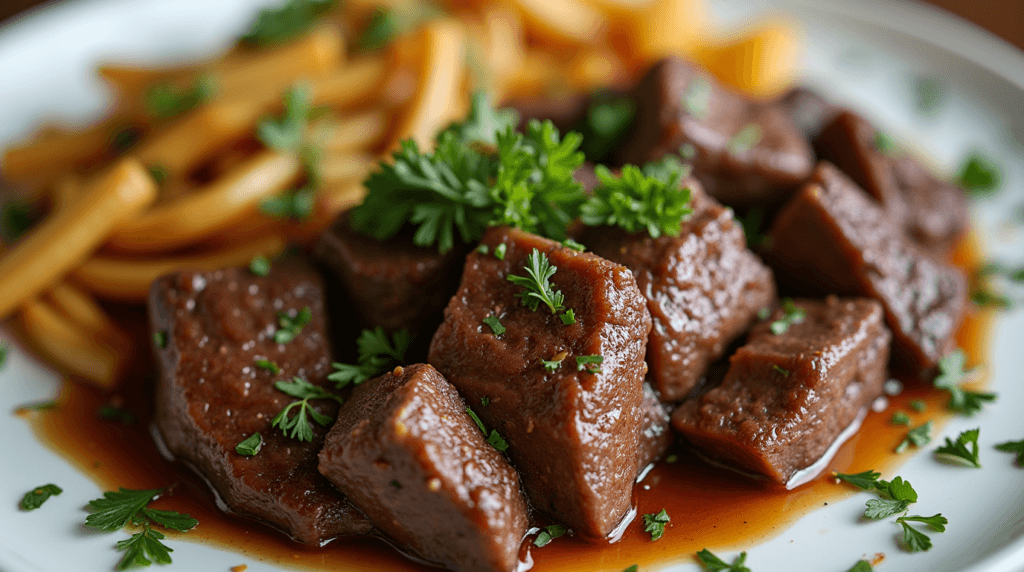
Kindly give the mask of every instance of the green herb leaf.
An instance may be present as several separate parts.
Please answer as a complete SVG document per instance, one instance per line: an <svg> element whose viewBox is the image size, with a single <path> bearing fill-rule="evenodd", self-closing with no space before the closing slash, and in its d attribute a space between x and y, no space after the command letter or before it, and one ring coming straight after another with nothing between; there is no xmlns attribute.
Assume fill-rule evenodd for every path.
<svg viewBox="0 0 1024 572"><path fill-rule="evenodd" d="M148 115L158 119L167 119L172 118L192 110L211 99L216 94L216 87L212 77L207 75L199 75L188 88L179 89L167 82L155 84L149 87L144 97L143 105Z"/></svg>
<svg viewBox="0 0 1024 572"><path fill-rule="evenodd" d="M855 474L834 473L833 475L836 479L844 481L857 487L866 490L873 490L878 486L880 473L869 470Z"/></svg>
<svg viewBox="0 0 1024 572"><path fill-rule="evenodd" d="M747 556L747 552L742 552L735 558L731 564L725 562L705 548L697 553L697 557L703 569L708 572L752 572L744 565Z"/></svg>
<svg viewBox="0 0 1024 572"><path fill-rule="evenodd" d="M390 369L394 366L405 363L405 355L412 341L412 336L407 330L403 329L393 334L390 340L383 328L378 327L373 330L364 329L357 341L358 356L356 365L333 363L332 365L337 371L329 375L328 379L335 382L337 389L342 388L350 383L357 385Z"/></svg>
<svg viewBox="0 0 1024 572"><path fill-rule="evenodd" d="M485 396L481 398L481 405L484 407L488 406L490 402L490 398Z"/></svg>
<svg viewBox="0 0 1024 572"><path fill-rule="evenodd" d="M261 360L256 360L255 364L256 366L269 372L274 375L277 375L281 373L280 367L274 362L270 360L264 359L259 359Z"/></svg>
<svg viewBox="0 0 1024 572"><path fill-rule="evenodd" d="M557 355L551 360L541 360L543 366L547 371L552 372L558 369L566 356L566 352L562 352Z"/></svg>
<svg viewBox="0 0 1024 572"><path fill-rule="evenodd" d="M657 541L663 536L666 524L670 522L670 518L665 509L662 509L659 513L653 514L643 514L644 532L651 533L651 541Z"/></svg>
<svg viewBox="0 0 1024 572"><path fill-rule="evenodd" d="M584 245L576 241L571 238L568 238L562 241L562 246L574 250L578 252L583 252L587 249Z"/></svg>
<svg viewBox="0 0 1024 572"><path fill-rule="evenodd" d="M147 165L147 170L157 186L162 187L169 177L169 171L165 166L158 164L153 164L148 166Z"/></svg>
<svg viewBox="0 0 1024 572"><path fill-rule="evenodd" d="M926 403L922 400L914 400L909 404L912 409L917 412L921 412L925 411L926 407Z"/></svg>
<svg viewBox="0 0 1024 572"><path fill-rule="evenodd" d="M604 165L598 165L594 171L600 182L581 208L582 222L591 226L617 226L629 232L644 230L654 239L663 235L678 236L681 230L681 223L693 210L689 207L691 196L690 189L680 186L683 172L669 168L657 174L660 167L645 171L633 165L623 166L620 177L616 177Z"/></svg>
<svg viewBox="0 0 1024 572"><path fill-rule="evenodd" d="M117 492L108 491L103 493L103 498L89 501L89 506L94 512L87 516L85 524L90 527L110 532L118 530L124 527L150 502L164 489L134 490L120 488Z"/></svg>
<svg viewBox="0 0 1024 572"><path fill-rule="evenodd" d="M110 405L105 405L100 408L97 413L99 418L105 421L116 423L126 426L134 425L138 420L134 414L121 408Z"/></svg>
<svg viewBox="0 0 1024 572"><path fill-rule="evenodd" d="M560 319L561 319L564 325L571 325L576 323L576 319L574 311L571 309L567 309L564 313L560 315Z"/></svg>
<svg viewBox="0 0 1024 572"><path fill-rule="evenodd" d="M439 134L438 139L450 134L454 140L479 151L483 148L489 151L498 145L498 134L514 128L518 122L517 112L512 109L496 109L491 105L485 92L477 90L471 96L471 106L469 112L464 120L452 123Z"/></svg>
<svg viewBox="0 0 1024 572"><path fill-rule="evenodd" d="M728 150L734 154L742 154L751 150L761 141L763 134L759 124L750 123L743 126L730 140L727 145Z"/></svg>
<svg viewBox="0 0 1024 572"><path fill-rule="evenodd" d="M198 521L187 514L171 511L142 508L141 514L156 523L166 528L176 530L182 532L186 532L198 525Z"/></svg>
<svg viewBox="0 0 1024 572"><path fill-rule="evenodd" d="M304 142L309 118L312 108L312 92L308 85L302 84L296 84L284 93L283 98L284 112L279 118L266 118L260 121L257 127L257 136L268 148L286 151L298 151Z"/></svg>
<svg viewBox="0 0 1024 572"><path fill-rule="evenodd" d="M682 97L681 102L685 110L697 120L704 120L708 115L710 110L711 96L711 84L706 78L699 76L695 76L689 83Z"/></svg>
<svg viewBox="0 0 1024 572"><path fill-rule="evenodd" d="M42 504L52 496L60 495L63 492L61 488L53 484L47 484L36 488L26 493L20 502L21 510L28 511L34 510L42 506Z"/></svg>
<svg viewBox="0 0 1024 572"><path fill-rule="evenodd" d="M622 572L639 572L639 568L637 564L634 564L623 570Z"/></svg>
<svg viewBox="0 0 1024 572"><path fill-rule="evenodd" d="M896 142L891 136L881 131L876 131L873 143L876 150L884 154L891 155L895 153L898 149Z"/></svg>
<svg viewBox="0 0 1024 572"><path fill-rule="evenodd" d="M929 517L917 516L907 516L896 519L900 522L908 522L912 521L925 523L934 530L938 532L945 532L945 527L948 523L948 520L940 514L937 514Z"/></svg>
<svg viewBox="0 0 1024 572"><path fill-rule="evenodd" d="M871 499L866 502L865 517L872 519L880 519L885 518L894 514L898 514L906 511L910 503L909 501L901 501L886 499Z"/></svg>
<svg viewBox="0 0 1024 572"><path fill-rule="evenodd" d="M236 452L241 455L250 457L256 455L261 450L263 443L261 433L257 432L251 435L236 445Z"/></svg>
<svg viewBox="0 0 1024 572"><path fill-rule="evenodd" d="M586 371L592 374L596 374L601 372L599 364L603 363L604 359L602 355L588 355L584 356L578 356L575 358L577 365L577 371Z"/></svg>
<svg viewBox="0 0 1024 572"><path fill-rule="evenodd" d="M290 0L278 7L268 8L261 11L247 33L240 38L240 42L257 47L265 47L284 43L300 36L312 29L318 17L330 10L334 5L333 0Z"/></svg>
<svg viewBox="0 0 1024 572"><path fill-rule="evenodd" d="M154 342L157 348L161 349L165 349L167 345L168 339L168 333L163 330L154 332L153 337Z"/></svg>
<svg viewBox="0 0 1024 572"><path fill-rule="evenodd" d="M878 490L889 495L893 500L902 501L907 501L911 503L917 502L918 495L909 482L904 480L900 477L896 475L891 482L879 481L879 485Z"/></svg>
<svg viewBox="0 0 1024 572"><path fill-rule="evenodd" d="M476 424L482 433L487 436L486 441L496 449L501 452L505 452L508 447L507 443L496 430L492 429L489 432L483 422L471 408L467 406L466 410L468 414Z"/></svg>
<svg viewBox="0 0 1024 572"><path fill-rule="evenodd" d="M971 301L976 305L983 308L988 307L999 309L1010 309L1013 305L1013 301L1005 295L993 291L986 287L975 285L970 294Z"/></svg>
<svg viewBox="0 0 1024 572"><path fill-rule="evenodd" d="M791 372L788 370L776 364L772 364L773 369L777 372L778 372L784 376L789 376Z"/></svg>
<svg viewBox="0 0 1024 572"><path fill-rule="evenodd" d="M939 108L945 98L943 82L939 78L926 76L917 78L915 85L915 107L922 113L926 115L931 115Z"/></svg>
<svg viewBox="0 0 1024 572"><path fill-rule="evenodd" d="M501 243L495 247L494 254L495 258L503 261L507 252L507 246L505 243Z"/></svg>
<svg viewBox="0 0 1024 572"><path fill-rule="evenodd" d="M517 293L517 297L521 298L523 305L528 307L532 311L536 311L542 301L554 314L563 309L564 295L559 290L553 290L549 280L557 272L557 267L552 266L546 255L534 248L528 258L525 267L528 276L508 275L507 280L526 289L524 292Z"/></svg>
<svg viewBox="0 0 1024 572"><path fill-rule="evenodd" d="M313 422L326 427L331 422L332 418L317 411L309 402L318 399L332 399L341 404L342 400L339 396L329 393L320 386L316 386L301 378L295 376L292 382L279 381L274 384L277 389L299 400L288 405L277 414L272 421L271 426L280 428L284 434L290 438L308 442L312 441L314 436L313 427ZM290 416L291 410L297 407L298 411L294 416Z"/></svg>
<svg viewBox="0 0 1024 572"><path fill-rule="evenodd" d="M312 313L310 307L306 306L297 312L294 317L290 316L287 312L277 312L278 326L279 326L274 335L274 341L279 344L285 344L290 342L298 336L306 325L308 325L312 318Z"/></svg>
<svg viewBox="0 0 1024 572"><path fill-rule="evenodd" d="M249 266L250 272L257 276L264 277L268 276L271 269L271 264L267 257L260 255L258 255L251 260Z"/></svg>
<svg viewBox="0 0 1024 572"><path fill-rule="evenodd" d="M979 392L963 389L960 384L967 377L974 373L974 370L964 371L966 357L962 350L958 349L939 360L938 367L940 372L932 383L935 387L947 391L950 395L950 399L947 405L948 409L970 416L980 411L985 402L990 402L996 400L996 394Z"/></svg>
<svg viewBox="0 0 1024 572"><path fill-rule="evenodd" d="M1 371L6 364L6 362L9 352L9 347L5 344L0 344L0 369Z"/></svg>
<svg viewBox="0 0 1024 572"><path fill-rule="evenodd" d="M850 569L846 572L873 572L873 568L869 562L865 560L860 560Z"/></svg>
<svg viewBox="0 0 1024 572"><path fill-rule="evenodd" d="M400 26L393 10L383 7L378 7L369 18L356 43L359 49L365 51L377 51L391 43L397 37L401 35Z"/></svg>
<svg viewBox="0 0 1024 572"><path fill-rule="evenodd" d="M133 568L150 566L153 561L159 564L170 564L172 560L169 553L174 551L160 542L165 538L163 534L144 525L141 532L135 533L129 539L118 541L116 546L119 551L124 551L125 555L117 565L117 570L124 570Z"/></svg>
<svg viewBox="0 0 1024 572"><path fill-rule="evenodd" d="M506 332L506 328L500 323L499 319L495 316L491 315L483 319L483 322L490 327L492 331L495 336L501 336Z"/></svg>
<svg viewBox="0 0 1024 572"><path fill-rule="evenodd" d="M634 119L636 108L635 103L628 97L615 96L607 92L597 92L592 95L584 116L575 130L581 133L583 137L581 149L588 160L596 163L604 161L621 145Z"/></svg>
<svg viewBox="0 0 1024 572"><path fill-rule="evenodd" d="M964 431L959 434L954 442L947 437L944 445L936 449L935 454L939 460L975 468L981 468L979 457L979 449L978 440L980 432L980 428Z"/></svg>
<svg viewBox="0 0 1024 572"><path fill-rule="evenodd" d="M911 422L910 418L905 412L901 411L897 411L891 418L891 422L892 424L909 426Z"/></svg>
<svg viewBox="0 0 1024 572"><path fill-rule="evenodd" d="M1002 183L1001 169L991 159L980 153L974 151L965 161L957 177L960 185L969 195L976 196L990 195L998 189Z"/></svg>
<svg viewBox="0 0 1024 572"><path fill-rule="evenodd" d="M939 514L932 517L903 517L896 519L903 529L903 544L905 549L911 552L926 551L932 547L932 543L930 539L927 535L912 527L908 522L915 521L924 522L937 531L944 531L947 520Z"/></svg>
<svg viewBox="0 0 1024 572"><path fill-rule="evenodd" d="M907 437L895 448L895 453L903 453L910 446L921 447L927 444L931 441L932 422L929 421L921 425L908 431Z"/></svg>
<svg viewBox="0 0 1024 572"><path fill-rule="evenodd" d="M1009 441L995 445L996 449L1003 452L1014 453L1016 454L1016 458L1015 463L1019 466L1024 467L1024 440L1019 441Z"/></svg>
<svg viewBox="0 0 1024 572"><path fill-rule="evenodd" d="M538 547L543 547L552 541L552 540L562 536L568 532L568 528L563 525L558 524L554 524L545 527L540 531L534 541L534 545Z"/></svg>
<svg viewBox="0 0 1024 572"><path fill-rule="evenodd" d="M806 317L806 311L802 308L798 307L791 298L784 298L782 301L783 316L779 319L773 322L770 327L773 334L780 335L788 331L789 327L794 324L802 323Z"/></svg>

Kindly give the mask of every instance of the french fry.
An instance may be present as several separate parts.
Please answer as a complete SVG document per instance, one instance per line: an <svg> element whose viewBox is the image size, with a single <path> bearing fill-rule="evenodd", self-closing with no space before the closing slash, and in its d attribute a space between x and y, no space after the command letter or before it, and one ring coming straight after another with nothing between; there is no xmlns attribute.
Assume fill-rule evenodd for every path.
<svg viewBox="0 0 1024 572"><path fill-rule="evenodd" d="M579 0L512 0L526 24L528 32L542 40L558 46L588 44L599 44L604 36L607 23L602 13L591 6Z"/></svg>
<svg viewBox="0 0 1024 572"><path fill-rule="evenodd" d="M230 225L247 214L264 199L282 191L296 183L303 171L302 163L296 154L273 151L262 151L235 168L209 186L160 205L126 222L114 230L108 242L110 247L123 252L140 253L167 252L196 242Z"/></svg>
<svg viewBox="0 0 1024 572"><path fill-rule="evenodd" d="M572 86L576 91L587 92L599 88L605 88L624 84L627 79L623 63L613 51L599 49L586 49L579 52L568 64L573 71L570 77Z"/></svg>
<svg viewBox="0 0 1024 572"><path fill-rule="evenodd" d="M197 255L154 259L100 256L93 257L73 271L71 275L77 282L96 295L102 298L130 302L141 302L146 299L151 283L160 276L179 270L208 270L246 264L256 255L275 256L284 250L286 242L282 236L264 236L249 243L233 245L221 250Z"/></svg>
<svg viewBox="0 0 1024 572"><path fill-rule="evenodd" d="M705 66L722 82L755 97L768 98L779 94L792 84L798 70L801 44L796 28L784 21L777 20L764 22L732 41L708 50L704 59Z"/></svg>
<svg viewBox="0 0 1024 572"><path fill-rule="evenodd" d="M16 307L36 295L87 258L107 237L114 228L153 202L157 196L156 186L146 169L135 160L125 158L89 184L73 208L59 211L41 223L0 259L0 319L6 316Z"/></svg>
<svg viewBox="0 0 1024 572"><path fill-rule="evenodd" d="M423 149L431 149L435 135L442 128L460 115L466 105L462 92L464 68L465 32L456 20L435 20L425 25L420 33L424 55L419 72L419 82L417 90L406 111L400 118L392 138L392 145L402 139L411 138Z"/></svg>
<svg viewBox="0 0 1024 572"><path fill-rule="evenodd" d="M76 323L64 317L48 303L38 300L32 300L23 305L19 314L20 324L30 343L47 357L49 361L74 374L81 376L101 389L108 390L113 389L125 367L131 352L100 339Z"/></svg>
<svg viewBox="0 0 1024 572"><path fill-rule="evenodd" d="M312 83L314 105L329 106L336 109L344 109L372 102L382 87L387 77L388 66L382 57L365 57L353 61L348 65L318 77Z"/></svg>
<svg viewBox="0 0 1024 572"><path fill-rule="evenodd" d="M9 147L4 154L2 164L4 178L17 183L49 180L56 174L73 170L85 164L98 159L107 154L114 134L120 126L125 125L125 118L118 117L101 122L96 125L80 130L61 130L38 135L33 139L23 144Z"/></svg>
<svg viewBox="0 0 1024 572"><path fill-rule="evenodd" d="M646 65L665 56L674 55L694 59L708 42L709 20L704 0L653 0L636 11L626 14L624 21L631 34L633 53Z"/></svg>
<svg viewBox="0 0 1024 572"><path fill-rule="evenodd" d="M521 66L510 76L505 80L499 99L504 100L520 97L536 96L547 93L550 88L559 84L567 87L565 75L562 71L562 67L553 55L539 50L531 50L526 53Z"/></svg>
<svg viewBox="0 0 1024 572"><path fill-rule="evenodd" d="M340 182L349 182L353 180L361 181L375 164L373 156L365 154L347 154L341 155L324 157L320 164L319 171L325 185L330 186Z"/></svg>
<svg viewBox="0 0 1024 572"><path fill-rule="evenodd" d="M51 195L51 206L54 212L69 208L79 197L82 191L82 182L80 177L73 173L68 173L61 176L55 181L53 191Z"/></svg>
<svg viewBox="0 0 1024 572"><path fill-rule="evenodd" d="M380 110L375 110L366 112L344 116L328 121L324 125L314 128L314 137L323 145L325 153L332 155L351 153L367 149L377 144L386 132L388 125L388 114Z"/></svg>
<svg viewBox="0 0 1024 572"><path fill-rule="evenodd" d="M48 291L45 297L51 304L65 316L88 332L98 334L109 332L114 328L112 321L107 317L105 313L88 294L69 282L65 281L57 284Z"/></svg>

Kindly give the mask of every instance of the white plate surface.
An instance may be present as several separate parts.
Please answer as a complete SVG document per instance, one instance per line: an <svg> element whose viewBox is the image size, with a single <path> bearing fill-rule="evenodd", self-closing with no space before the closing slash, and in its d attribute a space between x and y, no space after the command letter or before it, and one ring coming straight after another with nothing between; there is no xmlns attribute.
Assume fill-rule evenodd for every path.
<svg viewBox="0 0 1024 572"><path fill-rule="evenodd" d="M806 30L805 72L808 83L828 89L838 101L850 102L902 140L911 141L947 173L953 173L969 149L982 149L1003 167L1004 187L998 196L975 204L973 216L991 257L1024 264L1024 231L1007 225L1024 201L1024 54L969 24L917 4L882 0L849 1L833 7L809 0L789 0L780 4L719 0L713 6L723 21L741 22L758 12L785 12ZM988 363L999 401L972 420L956 419L943 430L946 437L980 425L983 470L972 470L940 464L931 456L935 441L898 472L913 481L923 500L916 505L921 514L943 513L951 521L945 534L933 534L934 548L928 553L907 554L896 547L897 527L887 522L864 524L857 521L868 495L859 495L810 514L771 541L749 548L748 565L756 572L805 570L845 572L859 558L883 552L888 556L879 570L1001 572L1024 571L1024 469L1012 466L1012 456L992 449L993 443L1024 438L1024 386L1019 373L1024 370L1024 311L1002 316L997 325ZM26 134L46 117L85 122L103 110L107 97L91 72L98 62L115 58L149 62L201 55L228 44L265 0L82 0L44 9L0 29L0 147ZM18 404L47 399L57 390L58 378L37 360L15 345L0 377L0 572L110 571L118 559L111 537L82 530L84 504L101 493L94 483L36 441L25 422L11 413ZM279 568L199 543L175 542L173 570L224 570L245 561L253 572ZM931 118L914 111L913 79L924 75L942 78L949 100L944 110ZM66 490L40 510L24 514L15 507L22 493L45 482L58 482ZM665 569L681 572L698 569L682 554L680 563ZM8 333L0 330L0 339L15 344Z"/></svg>

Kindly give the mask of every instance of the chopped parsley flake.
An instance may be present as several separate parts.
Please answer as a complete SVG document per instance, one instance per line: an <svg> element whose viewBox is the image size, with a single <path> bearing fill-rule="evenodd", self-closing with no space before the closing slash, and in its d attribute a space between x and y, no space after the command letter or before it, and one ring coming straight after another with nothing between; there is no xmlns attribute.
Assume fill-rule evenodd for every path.
<svg viewBox="0 0 1024 572"><path fill-rule="evenodd" d="M937 459L947 462L975 468L981 468L979 457L979 449L978 440L980 432L980 428L960 432L955 441L945 438L945 444L936 449L935 454Z"/></svg>
<svg viewBox="0 0 1024 572"><path fill-rule="evenodd" d="M873 568L869 562L865 560L860 560L851 568L846 572L873 572Z"/></svg>
<svg viewBox="0 0 1024 572"><path fill-rule="evenodd" d="M881 131L876 131L874 138L873 143L876 150L884 154L891 155L897 151L897 146L895 140L889 135Z"/></svg>
<svg viewBox="0 0 1024 572"><path fill-rule="evenodd" d="M297 312L295 317L291 317L287 312L279 312L277 315L279 326L274 335L274 341L279 344L287 344L296 338L301 332L306 325L308 325L312 318L312 313L310 307L306 306Z"/></svg>
<svg viewBox="0 0 1024 572"><path fill-rule="evenodd" d="M997 396L993 393L984 393L965 389L960 385L965 379L973 374L974 370L964 371L966 357L962 350L957 349L941 359L938 365L939 373L933 382L934 387L947 391L950 395L950 399L947 404L947 408L963 415L970 416L980 411L984 403L994 401Z"/></svg>
<svg viewBox="0 0 1024 572"><path fill-rule="evenodd" d="M917 412L921 412L925 411L926 407L926 403L922 400L914 400L909 404L911 409Z"/></svg>
<svg viewBox="0 0 1024 572"><path fill-rule="evenodd" d="M55 484L47 484L36 488L26 493L20 502L20 508L25 511L29 511L37 509L41 507L43 503L53 496L59 495L64 491Z"/></svg>
<svg viewBox="0 0 1024 572"><path fill-rule="evenodd" d="M494 254L495 258L500 260L504 260L507 250L507 246L505 243L501 243L495 247Z"/></svg>
<svg viewBox="0 0 1024 572"><path fill-rule="evenodd" d="M976 196L989 195L998 190L1002 183L1001 169L991 159L980 153L974 151L965 161L957 177L959 184L969 195Z"/></svg>
<svg viewBox="0 0 1024 572"><path fill-rule="evenodd" d="M562 351L554 356L551 360L541 360L544 367L547 371L552 372L556 370L560 366L562 362L568 355L566 351Z"/></svg>
<svg viewBox="0 0 1024 572"><path fill-rule="evenodd" d="M505 452L508 448L508 444L496 430L492 429L488 432L487 428L479 417L471 408L467 406L466 410L468 414L476 424L483 434L487 436L486 441L500 452Z"/></svg>
<svg viewBox="0 0 1024 572"><path fill-rule="evenodd" d="M584 245L576 241L571 238L568 238L562 241L562 246L579 252L583 252L587 249Z"/></svg>
<svg viewBox="0 0 1024 572"><path fill-rule="evenodd" d="M644 532L651 533L651 541L657 541L663 536L666 524L670 522L670 518L665 509L662 509L659 513L653 514L643 514Z"/></svg>
<svg viewBox="0 0 1024 572"><path fill-rule="evenodd" d="M571 325L576 323L576 319L574 311L571 309L567 309L564 313L560 315L560 319L561 319L564 325Z"/></svg>
<svg viewBox="0 0 1024 572"><path fill-rule="evenodd" d="M256 276L265 277L269 275L271 268L271 264L268 258L262 255L258 255L251 260L249 266L250 272Z"/></svg>
<svg viewBox="0 0 1024 572"><path fill-rule="evenodd" d="M568 532L568 528L563 525L558 524L554 524L545 527L540 531L534 541L534 545L538 547L542 547L548 544L553 540L564 535Z"/></svg>
<svg viewBox="0 0 1024 572"><path fill-rule="evenodd" d="M331 364L337 370L329 375L328 379L336 383L336 388L340 389L350 384L358 385L373 377L381 374L396 365L405 364L405 355L412 341L412 336L407 330L403 329L393 334L390 340L384 330L379 326L373 330L363 330L357 341L358 358L356 365L336 363Z"/></svg>
<svg viewBox="0 0 1024 572"><path fill-rule="evenodd" d="M157 348L162 349L166 348L168 340L168 333L162 330L154 332L153 337L154 342Z"/></svg>
<svg viewBox="0 0 1024 572"><path fill-rule="evenodd" d="M927 76L918 77L915 83L915 107L923 114L929 115L935 112L943 102L945 94L943 84L941 80L935 77Z"/></svg>
<svg viewBox="0 0 1024 572"><path fill-rule="evenodd" d="M257 454L261 449L263 444L263 440L260 433L256 432L237 444L235 449L238 454L251 457Z"/></svg>
<svg viewBox="0 0 1024 572"><path fill-rule="evenodd" d="M705 572L751 572L749 568L744 565L747 557L747 552L742 552L735 558L731 564L725 562L717 556L705 548L697 553L697 558Z"/></svg>
<svg viewBox="0 0 1024 572"><path fill-rule="evenodd" d="M727 145L729 151L734 154L740 154L745 153L751 150L761 141L763 134L759 124L750 123L743 126L730 140Z"/></svg>
<svg viewBox="0 0 1024 572"><path fill-rule="evenodd" d="M782 302L783 316L779 319L773 322L770 327L773 334L780 335L788 331L789 327L794 324L802 323L806 317L806 311L802 308L798 307L791 298L784 298Z"/></svg>
<svg viewBox="0 0 1024 572"><path fill-rule="evenodd" d="M481 398L481 406L486 407L488 406L490 402L490 398L485 396Z"/></svg>
<svg viewBox="0 0 1024 572"><path fill-rule="evenodd" d="M111 405L104 405L97 412L100 419L110 422L128 426L134 425L138 420L134 414L122 408Z"/></svg>
<svg viewBox="0 0 1024 572"><path fill-rule="evenodd" d="M506 328L502 325L497 317L493 315L491 315L483 319L483 322L490 327L492 331L495 336L501 336L506 332Z"/></svg>
<svg viewBox="0 0 1024 572"><path fill-rule="evenodd" d="M906 438L895 448L895 453L903 453L912 445L916 447L922 447L931 442L931 433L933 425L931 420L921 425L908 431Z"/></svg>
<svg viewBox="0 0 1024 572"><path fill-rule="evenodd" d="M773 369L784 376L789 376L791 372L788 370L776 364L772 364Z"/></svg>
<svg viewBox="0 0 1024 572"><path fill-rule="evenodd" d="M280 367L273 361L265 359L261 359L254 362L256 366L273 374L273 375L277 375L281 373Z"/></svg>
<svg viewBox="0 0 1024 572"><path fill-rule="evenodd" d="M891 418L891 423L897 425L904 425L909 426L911 422L910 418L905 412L901 411L897 411Z"/></svg>
<svg viewBox="0 0 1024 572"><path fill-rule="evenodd" d="M599 355L587 355L585 356L578 356L575 358L578 371L587 371L588 373L595 374L601 373L601 370L599 366L604 360L603 356Z"/></svg>
<svg viewBox="0 0 1024 572"><path fill-rule="evenodd" d="M1015 453L1016 457L1015 462L1017 466L1024 467L1024 440L1019 441L1009 441L995 445L995 448L1000 451L1010 453Z"/></svg>

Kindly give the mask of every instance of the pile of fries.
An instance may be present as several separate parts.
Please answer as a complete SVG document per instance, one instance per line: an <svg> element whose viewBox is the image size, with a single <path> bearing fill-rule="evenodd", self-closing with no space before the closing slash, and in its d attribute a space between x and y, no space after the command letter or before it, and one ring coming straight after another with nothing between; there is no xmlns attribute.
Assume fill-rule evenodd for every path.
<svg viewBox="0 0 1024 572"><path fill-rule="evenodd" d="M512 0L508 2L452 1L428 11L415 3L347 0L344 6L322 15L303 35L266 48L240 44L211 60L159 68L107 64L97 71L117 96L104 120L85 129L48 128L3 152L1 177L48 213L23 237L0 254L0 321L16 313L23 338L51 363L102 388L114 388L139 342L128 338L96 301L143 302L154 279L170 271L245 265L256 255L275 256L290 243L307 244L343 210L362 200L362 179L401 139L411 138L426 149L437 131L466 113L471 91L483 88L497 104L524 97L555 97L630 84L655 60L672 53L700 62L724 82L755 97L775 96L791 82L796 70L799 43L790 25L767 21L738 35L717 37L701 0ZM263 146L255 135L261 119L283 113L283 94L301 82L319 116L309 121L307 137L318 145L318 192L304 220L269 216L260 205L297 187L308 177L301 152ZM144 102L156 85L183 91L201 79L217 86L214 95L171 119L154 116ZM383 14L396 17L405 27L382 47L361 49L359 38Z"/></svg>

